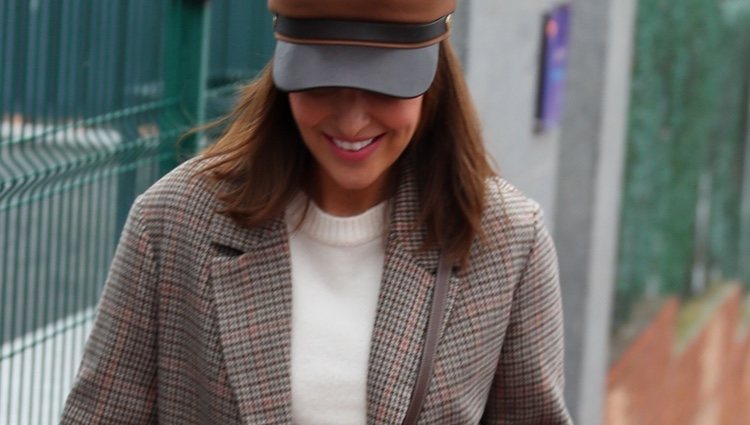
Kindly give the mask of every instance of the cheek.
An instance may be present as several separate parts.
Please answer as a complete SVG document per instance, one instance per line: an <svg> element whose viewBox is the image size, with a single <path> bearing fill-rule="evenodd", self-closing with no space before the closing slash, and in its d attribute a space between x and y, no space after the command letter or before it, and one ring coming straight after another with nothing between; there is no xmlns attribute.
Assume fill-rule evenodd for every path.
<svg viewBox="0 0 750 425"><path fill-rule="evenodd" d="M392 107L387 110L387 117L385 118L388 122L390 127L394 129L398 129L403 132L408 133L409 137L414 133L420 123L422 106L422 97L417 98L401 100Z"/></svg>
<svg viewBox="0 0 750 425"><path fill-rule="evenodd" d="M290 106L293 117L299 128L300 132L304 132L317 125L325 116L325 110L324 105L321 105L308 97L297 93L290 93L289 98Z"/></svg>

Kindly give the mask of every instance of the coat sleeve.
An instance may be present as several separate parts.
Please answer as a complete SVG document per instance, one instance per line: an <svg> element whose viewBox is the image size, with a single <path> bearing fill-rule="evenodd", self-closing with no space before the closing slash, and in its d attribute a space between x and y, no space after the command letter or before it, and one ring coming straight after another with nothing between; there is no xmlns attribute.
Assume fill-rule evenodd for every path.
<svg viewBox="0 0 750 425"><path fill-rule="evenodd" d="M514 293L510 316L501 353L481 423L497 425L504 424L524 425L539 424L572 424L565 405L563 395L564 380L563 367L563 325L557 259L553 243L543 224L542 214L538 209L535 218L534 242L525 267Z"/></svg>
<svg viewBox="0 0 750 425"><path fill-rule="evenodd" d="M149 237L144 228L138 199L129 213L107 280L94 323L74 385L67 399L62 418L62 424L143 424L156 422L156 379L157 266Z"/></svg>

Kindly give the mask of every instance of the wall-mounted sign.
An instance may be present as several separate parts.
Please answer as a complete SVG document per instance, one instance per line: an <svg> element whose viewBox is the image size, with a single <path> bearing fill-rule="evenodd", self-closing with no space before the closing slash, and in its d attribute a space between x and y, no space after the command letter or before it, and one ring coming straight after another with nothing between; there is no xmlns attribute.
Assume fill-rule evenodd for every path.
<svg viewBox="0 0 750 425"><path fill-rule="evenodd" d="M570 6L566 4L557 7L546 14L544 18L543 39L537 109L537 132L543 132L559 125L563 113L569 40L570 20Z"/></svg>

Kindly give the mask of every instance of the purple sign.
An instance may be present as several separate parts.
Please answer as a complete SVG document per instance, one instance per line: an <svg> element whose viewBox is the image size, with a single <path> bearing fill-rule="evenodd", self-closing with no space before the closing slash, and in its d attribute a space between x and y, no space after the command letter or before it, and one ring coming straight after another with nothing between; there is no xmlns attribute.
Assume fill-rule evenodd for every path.
<svg viewBox="0 0 750 425"><path fill-rule="evenodd" d="M561 5L545 15L542 54L542 64L540 72L540 82L537 113L537 130L543 132L558 125L561 121L564 102L565 83L566 79L570 21L570 5Z"/></svg>

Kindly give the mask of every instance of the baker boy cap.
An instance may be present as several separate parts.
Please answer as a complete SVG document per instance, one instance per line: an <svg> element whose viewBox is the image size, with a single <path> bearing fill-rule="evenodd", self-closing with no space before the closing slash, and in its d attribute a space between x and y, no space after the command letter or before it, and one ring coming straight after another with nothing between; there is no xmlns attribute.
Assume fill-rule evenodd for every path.
<svg viewBox="0 0 750 425"><path fill-rule="evenodd" d="M437 66L440 42L449 36L452 16L457 0L268 0L268 7L274 15L274 30L277 41L273 62L273 77L275 85L281 90L293 92L325 87L344 87L361 89L401 98L411 98L423 94L432 83Z"/></svg>

